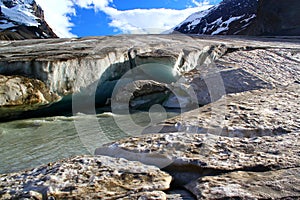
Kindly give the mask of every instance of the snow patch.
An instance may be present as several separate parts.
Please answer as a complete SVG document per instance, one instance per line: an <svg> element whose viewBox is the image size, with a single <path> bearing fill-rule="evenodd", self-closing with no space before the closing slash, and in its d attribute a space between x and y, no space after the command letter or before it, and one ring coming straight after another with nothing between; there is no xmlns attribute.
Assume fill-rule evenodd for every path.
<svg viewBox="0 0 300 200"><path fill-rule="evenodd" d="M6 29L11 28L15 26L13 23L9 22L6 20L0 20L0 29Z"/></svg>
<svg viewBox="0 0 300 200"><path fill-rule="evenodd" d="M32 8L31 4L33 3L33 0L19 0L15 2L17 4L16 5L10 8L6 7L3 3L3 1L0 2L1 11L5 16L7 18L12 21L13 21L17 24L23 24L29 26L35 26L35 27L39 26L39 23L37 21L38 18L32 13ZM12 23L8 23L7 27L12 27ZM2 26L1 24L1 28L4 29L5 29L6 26Z"/></svg>
<svg viewBox="0 0 300 200"><path fill-rule="evenodd" d="M180 24L177 26L176 27L176 28L182 26L184 24L189 24L188 27L189 29L194 26L198 24L196 23L199 23L203 17L205 17L210 11L210 9L202 11L192 14L191 16L190 16ZM208 8L210 8L209 6Z"/></svg>
<svg viewBox="0 0 300 200"><path fill-rule="evenodd" d="M248 18L241 21L240 23L247 23L256 17L256 14L251 15L249 18Z"/></svg>
<svg viewBox="0 0 300 200"><path fill-rule="evenodd" d="M212 33L211 35L216 35L220 33L229 29L230 22L231 23L234 21L238 20L243 17L245 16L243 14L242 16L232 17L225 21L221 23L219 28L213 32Z"/></svg>

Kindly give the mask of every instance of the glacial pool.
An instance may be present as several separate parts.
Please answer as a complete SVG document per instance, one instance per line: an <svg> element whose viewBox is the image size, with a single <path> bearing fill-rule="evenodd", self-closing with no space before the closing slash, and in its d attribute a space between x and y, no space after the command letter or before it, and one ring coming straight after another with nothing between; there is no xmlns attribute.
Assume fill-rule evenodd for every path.
<svg viewBox="0 0 300 200"><path fill-rule="evenodd" d="M55 161L59 159L66 158L77 155L92 154L92 150L95 149L105 143L119 139L140 134L137 129L137 132L131 131L130 134L119 127L115 122L116 116L109 112L103 112L93 116L81 114L74 116L59 116L19 120L8 122L0 123L0 174L14 172ZM137 125L146 126L150 123L149 112L132 112L131 117ZM178 112L173 111L171 112L166 112L168 118L178 115ZM94 119L98 122L96 126L91 123ZM82 120L85 125L82 125Z"/></svg>

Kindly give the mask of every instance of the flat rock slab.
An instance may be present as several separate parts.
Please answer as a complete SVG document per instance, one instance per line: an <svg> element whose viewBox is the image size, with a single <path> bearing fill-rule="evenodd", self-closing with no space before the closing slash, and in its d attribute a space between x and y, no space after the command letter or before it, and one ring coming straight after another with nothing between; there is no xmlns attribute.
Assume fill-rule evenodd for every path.
<svg viewBox="0 0 300 200"><path fill-rule="evenodd" d="M172 178L167 173L160 171L157 167L144 165L139 162L128 161L124 159L118 159L102 156L80 156L67 160L58 161L29 170L0 176L0 199L21 199L25 198L34 199L48 199L53 197L57 199L115 199L119 198L136 199L140 198L145 199L166 199L166 195L162 190L168 189Z"/></svg>
<svg viewBox="0 0 300 200"><path fill-rule="evenodd" d="M241 172L241 171L229 173L218 176L209 176L201 178L194 183L187 186L197 197L197 199L243 199L255 200L258 199L300 199L300 168L292 168L290 169L286 169L273 171L263 172Z"/></svg>
<svg viewBox="0 0 300 200"><path fill-rule="evenodd" d="M300 129L300 122L299 118L300 114L300 103L299 98L300 84L293 84L287 87L280 87L273 89L266 89L251 91L235 94L229 94L215 102L194 110L187 112L158 124L154 127L150 127L143 131L146 133L152 133L152 129L156 130L161 127L161 132L176 132L205 133L209 132L218 135L234 137L252 137L269 135L270 136L278 135L292 132Z"/></svg>
<svg viewBox="0 0 300 200"><path fill-rule="evenodd" d="M116 157L122 157L131 160L136 160L149 165L155 165L168 171L180 185L184 185L202 176L215 174L232 171L266 171L270 170L291 168L300 166L300 135L298 131L294 133L286 134L271 137L267 136L251 138L237 138L223 137L210 134L169 133L163 134L145 135L141 137L136 137L124 139L107 145L96 150L95 154L106 155Z"/></svg>

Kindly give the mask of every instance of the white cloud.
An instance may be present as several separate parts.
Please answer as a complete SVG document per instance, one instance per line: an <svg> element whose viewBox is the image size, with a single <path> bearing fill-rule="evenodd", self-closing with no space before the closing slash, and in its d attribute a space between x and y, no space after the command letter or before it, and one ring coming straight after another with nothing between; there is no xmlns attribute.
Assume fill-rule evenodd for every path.
<svg viewBox="0 0 300 200"><path fill-rule="evenodd" d="M209 5L209 1L207 0L198 1L196 0L192 0L192 3L199 7L207 5Z"/></svg>
<svg viewBox="0 0 300 200"><path fill-rule="evenodd" d="M68 15L75 14L74 6L76 5L83 8L94 9L95 11L104 12L111 19L110 26L120 30L124 33L160 33L170 29L177 25L193 13L203 10L208 9L210 6L206 0L202 3L195 0L191 0L195 6L181 10L169 9L160 8L162 9L135 9L122 11L112 7L109 4L113 2L113 0L53 0L36 0L41 5L45 12L45 18L54 31L61 37L70 37L75 36L70 32L73 25L70 21Z"/></svg>
<svg viewBox="0 0 300 200"><path fill-rule="evenodd" d="M191 14L205 8L208 8L208 6L202 7L189 8L182 10L166 9L160 8L162 9L138 9L122 11L112 8L107 8L103 10L106 14L110 16L111 20L110 26L120 29L124 33L160 33L164 31L168 30L179 24L180 22L184 20Z"/></svg>
<svg viewBox="0 0 300 200"><path fill-rule="evenodd" d="M101 10L106 8L107 6L108 8L109 3L113 1L114 0L73 0L74 4L75 4L80 7L85 8L93 8Z"/></svg>

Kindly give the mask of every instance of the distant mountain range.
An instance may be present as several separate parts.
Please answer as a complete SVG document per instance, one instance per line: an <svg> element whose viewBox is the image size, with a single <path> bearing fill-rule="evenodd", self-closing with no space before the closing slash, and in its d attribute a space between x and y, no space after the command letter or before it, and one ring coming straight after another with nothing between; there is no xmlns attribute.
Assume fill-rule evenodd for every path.
<svg viewBox="0 0 300 200"><path fill-rule="evenodd" d="M33 0L0 0L0 39L3 40L33 39L38 38L54 38L58 36L54 33L47 23L44 18L44 13L40 6Z"/></svg>
<svg viewBox="0 0 300 200"><path fill-rule="evenodd" d="M300 0L228 0L224 0L219 4L207 10L192 14L188 18L173 29L173 33L179 32L186 34L197 34L220 35L296 35L300 36Z"/></svg>

